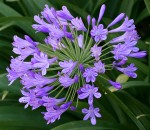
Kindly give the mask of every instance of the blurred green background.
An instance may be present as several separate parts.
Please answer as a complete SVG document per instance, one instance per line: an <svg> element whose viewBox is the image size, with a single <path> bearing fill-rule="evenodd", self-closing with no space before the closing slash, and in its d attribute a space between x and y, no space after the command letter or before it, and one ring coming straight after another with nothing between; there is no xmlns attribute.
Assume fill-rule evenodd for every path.
<svg viewBox="0 0 150 130"><path fill-rule="evenodd" d="M0 0L0 130L69 130L105 130L103 129L112 130L150 130L150 0ZM34 23L33 16L39 14L43 10L45 3L56 8L57 9L61 9L62 5L66 5L70 11L74 16L79 16L83 18L83 21L86 21L86 16L90 14L94 17L98 17L100 7L104 2L107 8L102 22L105 26L120 13L125 12L130 18L134 19L138 32L141 38L138 43L138 47L142 50L147 50L147 56L142 59L129 59L128 63L133 63L139 68L137 72L138 76L138 79L126 79L121 74L118 78L118 74L115 70L108 74L111 79L123 81L123 90L115 91L111 88L109 89L114 92L108 92L108 94L103 96L101 99L96 101L96 105L101 108L101 113L103 116L100 120L99 118L96 126L92 126L88 121L82 121L83 116L81 112L81 108L87 104L81 102L77 111L73 112L69 111L62 115L61 119L53 124L47 125L42 116L41 111L45 111L41 109L32 111L30 107L25 110L23 105L18 103L18 100L21 95L20 90L21 86L17 80L13 85L8 87L8 82L6 76L6 67L8 67L10 63L11 56L13 56L11 44L13 40L13 35L17 35L22 37L26 34L32 37L35 41L42 42L45 35L40 33L35 33L31 26ZM105 84L105 82L101 80L101 83Z"/></svg>

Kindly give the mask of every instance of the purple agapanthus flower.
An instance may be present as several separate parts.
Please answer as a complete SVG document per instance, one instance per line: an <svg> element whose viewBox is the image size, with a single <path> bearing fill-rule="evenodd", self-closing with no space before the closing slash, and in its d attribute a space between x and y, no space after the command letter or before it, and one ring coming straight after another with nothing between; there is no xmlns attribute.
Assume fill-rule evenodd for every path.
<svg viewBox="0 0 150 130"><path fill-rule="evenodd" d="M57 15L62 18L66 20L72 20L74 18L68 10L66 6L64 6L63 5L62 10L58 11L56 11Z"/></svg>
<svg viewBox="0 0 150 130"><path fill-rule="evenodd" d="M93 69L98 73L105 73L105 64L104 64L100 61L96 62L98 63L94 63L94 68Z"/></svg>
<svg viewBox="0 0 150 130"><path fill-rule="evenodd" d="M114 61L113 64L114 67L121 66L125 64L127 60L123 60L125 59L122 60L118 62Z"/></svg>
<svg viewBox="0 0 150 130"><path fill-rule="evenodd" d="M83 120L86 120L90 118L92 125L95 125L96 123L96 117L100 118L101 116L100 112L99 114L100 109L98 108L94 108L92 104L90 107L89 105L89 109L84 108L83 110L82 108L82 113L86 115L84 116Z"/></svg>
<svg viewBox="0 0 150 130"><path fill-rule="evenodd" d="M95 44L91 49L92 54L90 55L93 57L95 57L95 60L99 60L99 57L101 54L102 47L99 47Z"/></svg>
<svg viewBox="0 0 150 130"><path fill-rule="evenodd" d="M15 80L25 74L23 73L25 72L17 72L8 68L6 69L8 73L7 77L10 82L9 85L11 85Z"/></svg>
<svg viewBox="0 0 150 130"><path fill-rule="evenodd" d="M138 35L136 30L131 30L133 31L127 31L122 35L111 40L110 43L114 43L125 42L129 37L130 39L130 41L138 41L140 38Z"/></svg>
<svg viewBox="0 0 150 130"><path fill-rule="evenodd" d="M14 42L12 43L14 47L13 50L13 52L19 55L20 55L19 58L19 59L23 60L27 58L29 56L34 54L35 53L39 53L39 51L37 47L37 45L38 43L33 41L29 36L25 35L25 40L18 37L19 36L14 36Z"/></svg>
<svg viewBox="0 0 150 130"><path fill-rule="evenodd" d="M134 30L135 28L134 21L132 18L130 21L128 17L126 17L125 20L121 26L115 29L109 31L109 33L119 32L130 31Z"/></svg>
<svg viewBox="0 0 150 130"><path fill-rule="evenodd" d="M45 54L41 52L38 56L38 54L34 54L34 57L31 59L32 63L34 69L40 68L42 71L42 75L45 75L47 71L46 72L47 68L49 68L50 65L58 59L55 57L51 59L48 59L48 56Z"/></svg>
<svg viewBox="0 0 150 130"><path fill-rule="evenodd" d="M118 82L113 82L112 80L108 80L109 83L117 89L121 89L122 87L120 83Z"/></svg>
<svg viewBox="0 0 150 130"><path fill-rule="evenodd" d="M37 87L33 89L36 94L36 96L40 97L47 96L49 91L53 89L53 86L49 87L51 86L48 86L44 87Z"/></svg>
<svg viewBox="0 0 150 130"><path fill-rule="evenodd" d="M83 35L81 33L78 37L78 44L80 48L83 48Z"/></svg>
<svg viewBox="0 0 150 130"><path fill-rule="evenodd" d="M75 17L77 18L72 19L71 22L73 26L73 28L76 28L77 30L86 31L87 31L87 30L84 25L81 18Z"/></svg>
<svg viewBox="0 0 150 130"><path fill-rule="evenodd" d="M68 60L70 61L59 62L60 67L62 67L63 68L62 73L70 75L72 72L77 63L78 62L73 62L72 60Z"/></svg>
<svg viewBox="0 0 150 130"><path fill-rule="evenodd" d="M67 88L68 87L72 85L75 81L76 80L71 78L67 75L64 75L59 77L59 81L63 87Z"/></svg>
<svg viewBox="0 0 150 130"><path fill-rule="evenodd" d="M92 30L91 31L91 35L94 39L97 43L98 42L101 41L106 40L108 32L108 30L103 28L105 27L101 24L97 25L99 26L94 26Z"/></svg>
<svg viewBox="0 0 150 130"><path fill-rule="evenodd" d="M99 13L98 22L100 22L104 14L106 7L107 6L103 4L100 9Z"/></svg>
<svg viewBox="0 0 150 130"><path fill-rule="evenodd" d="M21 92L23 95L24 96L19 99L20 104L21 103L26 103L25 107L26 109L29 105L32 107L32 111L33 110L41 106L42 104L42 100L38 97L36 95L34 91L32 90L31 90L28 92L27 92L23 90Z"/></svg>
<svg viewBox="0 0 150 130"><path fill-rule="evenodd" d="M88 68L84 70L86 71L83 73L83 77L86 78L86 82L88 82L88 84L91 80L91 82L95 82L96 78L98 75L96 71L92 68Z"/></svg>
<svg viewBox="0 0 150 130"><path fill-rule="evenodd" d="M46 43L51 45L54 51L59 50L63 48L65 48L65 46L59 41L61 40L51 36L48 36L45 40Z"/></svg>
<svg viewBox="0 0 150 130"><path fill-rule="evenodd" d="M96 19L94 18L92 18L92 26L93 28L96 24Z"/></svg>
<svg viewBox="0 0 150 130"><path fill-rule="evenodd" d="M125 15L126 14L122 13L118 15L108 26L108 28L114 25L123 19Z"/></svg>
<svg viewBox="0 0 150 130"><path fill-rule="evenodd" d="M135 78L137 77L137 74L134 72L138 69L133 65L135 64L131 64L125 68L117 67L115 68L118 70L122 72L130 77Z"/></svg>
<svg viewBox="0 0 150 130"><path fill-rule="evenodd" d="M87 22L89 26L91 22L91 16L89 14L87 17Z"/></svg>
<svg viewBox="0 0 150 130"><path fill-rule="evenodd" d="M127 56L137 58L142 58L146 56L146 54L147 56L146 51L139 51L141 52L132 53Z"/></svg>
<svg viewBox="0 0 150 130"><path fill-rule="evenodd" d="M69 108L72 102L68 102L64 104L63 104L59 107L54 108L54 107L47 108L47 112L42 112L44 115L44 119L47 120L47 124L55 122L58 118L59 121L61 115Z"/></svg>
<svg viewBox="0 0 150 130"><path fill-rule="evenodd" d="M50 108L55 106L61 103L66 99L64 98L58 99L46 96L44 96L42 97L43 105L44 106L47 108Z"/></svg>
<svg viewBox="0 0 150 130"><path fill-rule="evenodd" d="M88 104L91 105L93 104L93 97L98 98L102 97L100 96L102 95L98 92L98 88L93 86L92 84L92 86L89 84L83 84L85 85L81 88L80 89L81 92L78 97L79 99L83 99L88 98Z"/></svg>
<svg viewBox="0 0 150 130"><path fill-rule="evenodd" d="M39 73L36 73L29 71L28 72L24 74L21 78L21 82L24 86L24 88L30 88L35 86L40 87L42 87L55 81L57 79L53 78L52 79L44 77Z"/></svg>
<svg viewBox="0 0 150 130"><path fill-rule="evenodd" d="M11 69L17 72L24 72L28 71L28 70L33 68L32 64L29 62L25 62L19 59L20 58L14 58L16 59L12 58L11 60L11 64L10 65Z"/></svg>
<svg viewBox="0 0 150 130"><path fill-rule="evenodd" d="M51 25L47 23L41 18L39 18L41 17L36 15L35 14L34 19L38 24L33 24L32 27L34 29L38 32L40 32L49 33L49 31L50 33L49 28Z"/></svg>

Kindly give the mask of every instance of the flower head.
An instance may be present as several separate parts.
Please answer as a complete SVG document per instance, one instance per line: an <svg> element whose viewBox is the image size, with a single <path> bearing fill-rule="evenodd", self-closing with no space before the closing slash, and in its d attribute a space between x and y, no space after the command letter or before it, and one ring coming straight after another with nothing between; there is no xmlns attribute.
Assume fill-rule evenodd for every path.
<svg viewBox="0 0 150 130"><path fill-rule="evenodd" d="M48 124L60 119L62 114L69 109L74 111L77 109L79 100L86 99L88 100L89 109L83 108L81 113L85 114L83 120L90 119L92 124L96 125L96 117L100 118L99 109L94 107L94 100L95 98L99 99L102 95L98 90L101 86L95 87L96 81L101 81L102 78L109 82L113 86L117 89L121 89L121 85L119 82L115 82L107 78L108 71L115 69L133 78L137 77L136 71L137 69L132 63L127 66L128 57L139 58L146 56L146 52L140 49L136 46L139 39L137 32L135 29L134 20L127 17L127 15L124 20L125 13L120 14L105 27L101 22L106 8L105 4L101 6L98 18L94 18L88 14L87 21L88 27L84 23L80 17L74 17L69 11L66 6L63 6L61 10L56 10L52 7L45 5L45 7L39 15L35 15L34 19L36 23L31 26L37 31L35 32L40 32L44 33L45 37L42 42L39 43L32 40L29 36L25 36L24 39L14 35L13 50L17 57L11 59L10 67L6 67L8 73L7 77L11 85L18 78L23 86L21 90L22 96L19 100L20 103L24 103L26 109L29 105L34 109L41 107L45 108L47 112L42 112L47 123ZM112 34L117 32L122 32L121 36L113 37L112 39ZM120 27L114 28L114 25L121 21L123 21ZM109 28L113 27L113 29Z"/></svg>

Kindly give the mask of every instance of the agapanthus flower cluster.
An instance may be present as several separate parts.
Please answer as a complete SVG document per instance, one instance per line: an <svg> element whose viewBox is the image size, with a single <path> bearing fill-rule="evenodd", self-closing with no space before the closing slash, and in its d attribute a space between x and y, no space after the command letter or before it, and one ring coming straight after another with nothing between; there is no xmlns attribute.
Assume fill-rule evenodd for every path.
<svg viewBox="0 0 150 130"><path fill-rule="evenodd" d="M128 57L137 58L141 58L146 55L146 51L140 51L136 44L140 37L138 35L133 20L128 18L124 13L119 14L108 26L102 24L102 18L104 14L106 6L104 5L101 6L98 19L92 18L89 14L87 17L87 22L84 24L81 17L74 17L68 10L66 6L62 6L62 10L56 11L53 7L49 8L47 4L41 14L34 16L35 23L31 26L38 32L46 33L46 36L42 44L33 40L29 36L25 36L23 39L16 36L14 36L13 48L13 52L19 56L17 57L12 57L11 61L10 68L7 68L8 73L7 77L10 82L10 86L18 77L23 87L21 91L23 96L19 99L19 103L26 103L25 108L31 106L33 110L42 107L46 107L45 112L41 112L48 124L60 119L62 114L69 109L75 111L80 104L78 100L87 101L89 108L83 108L81 112L85 115L83 119L84 120L90 119L92 124L96 125L96 118L101 118L100 109L95 106L94 101L95 99L99 99L102 95L99 91L99 86L95 85L96 80L100 77L105 79L113 86L117 89L121 89L121 84L119 83L103 77L106 71L111 71L112 69L116 69L121 72L130 77L134 78L138 77L135 71L138 69L132 64L127 64ZM113 33L117 33L121 35L108 41ZM108 59L110 63L108 65Z"/></svg>

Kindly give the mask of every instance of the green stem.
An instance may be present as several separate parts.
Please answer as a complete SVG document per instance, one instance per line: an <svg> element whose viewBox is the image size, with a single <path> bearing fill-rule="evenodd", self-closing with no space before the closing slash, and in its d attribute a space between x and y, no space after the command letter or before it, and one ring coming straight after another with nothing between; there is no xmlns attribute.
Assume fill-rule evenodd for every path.
<svg viewBox="0 0 150 130"><path fill-rule="evenodd" d="M108 57L108 58L101 59L102 61L107 60L113 58L113 55L112 57Z"/></svg>
<svg viewBox="0 0 150 130"><path fill-rule="evenodd" d="M59 92L55 97L56 98L59 96L64 89L64 87L62 87L62 88Z"/></svg>

